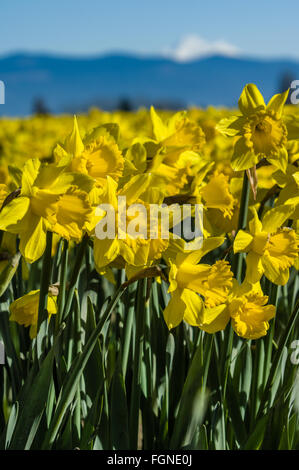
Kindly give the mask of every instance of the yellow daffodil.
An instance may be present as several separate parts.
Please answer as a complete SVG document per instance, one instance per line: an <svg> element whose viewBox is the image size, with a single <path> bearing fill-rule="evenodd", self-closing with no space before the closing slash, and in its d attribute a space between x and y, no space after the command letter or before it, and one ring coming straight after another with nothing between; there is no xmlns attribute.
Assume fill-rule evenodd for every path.
<svg viewBox="0 0 299 470"><path fill-rule="evenodd" d="M298 246L295 231L287 227L282 227L285 221L290 217L294 210L292 206L284 205L286 206L279 206L269 210L260 222L255 209L253 209L253 218L249 223L249 232L241 230L240 229L234 241L234 253L247 252L246 263L247 267L246 272L246 280L253 284L259 281L263 274L273 283L279 285L284 285L288 281L289 275L289 268L293 265L298 253Z"/></svg>
<svg viewBox="0 0 299 470"><path fill-rule="evenodd" d="M267 305L268 297L263 294L259 282L253 285L245 281L241 285L234 279L230 290L226 297L225 302L215 307L204 307L200 309L195 307L197 300L193 297L193 319L189 312L189 319L192 318L192 325L197 326L208 333L213 333L225 329L230 320L232 327L238 336L247 339L257 339L267 334L269 327L269 322L275 315L275 306L271 305Z"/></svg>
<svg viewBox="0 0 299 470"><path fill-rule="evenodd" d="M222 119L216 128L224 134L237 137L235 144L231 162L232 168L236 171L248 169L253 167L264 157L271 163L285 172L288 161L288 153L286 148L287 138L287 128L282 118L283 108L288 96L288 90L283 93L279 94L273 96L266 106L263 97L257 87L253 84L249 84L244 87L239 100L239 108L241 112L241 116Z"/></svg>
<svg viewBox="0 0 299 470"><path fill-rule="evenodd" d="M27 264L38 260L45 250L47 230L53 232L52 253L59 262L61 236L68 241L69 257L86 232L93 240L95 265L98 272L115 284L114 268L125 269L127 277L131 278L147 270L159 273L159 261L167 262L170 300L164 311L165 321L170 329L184 321L211 334L223 330L230 321L236 334L247 339L256 339L266 334L275 310L261 290L259 281L263 275L276 284L283 285L288 281L290 268L298 268L299 188L298 168L299 146L299 112L295 106L285 106L288 91L273 96L267 105L256 85L249 84L244 87L239 100L239 115L228 109L192 109L182 112L143 110L132 113L117 112L109 113L94 109L80 116L80 131L76 117L66 116L30 117L26 119L1 119L0 197L0 259L1 292L6 289L16 271L17 263L22 262L22 276L31 271ZM164 239L159 228L154 238L149 220L151 206L165 204L202 204L204 241L201 250L184 252L183 240ZM33 291L12 304L11 319L31 327L31 337L36 334L39 291ZM246 252L246 278L241 286L233 279L229 263L223 259L216 261L222 243L234 239L234 253ZM243 170L247 170L253 188L257 189L256 198L249 196L249 207L254 211L247 228L237 233L243 181ZM99 226L104 233L111 220L107 204L112 208L115 234L111 237L99 236ZM48 302L49 314L56 313L56 299L50 295ZM147 216L144 220L138 216L138 205L142 205ZM202 263L202 257L217 248L216 256L210 255ZM176 224L172 218L169 222L168 236ZM127 231L129 226L138 233L134 238ZM260 221L257 214L258 209L264 215ZM68 136L65 130L73 128Z"/></svg>
<svg viewBox="0 0 299 470"><path fill-rule="evenodd" d="M210 164L197 173L194 179L191 187L192 195L195 199L197 203L202 203L204 208L204 232L206 236L217 236L229 233L236 229L238 221L239 206L237 197L232 193L231 186L228 175L215 170L211 175L207 175L213 164Z"/></svg>
<svg viewBox="0 0 299 470"><path fill-rule="evenodd" d="M90 220L93 211L90 205L88 195L87 193L78 189L74 186L70 186L66 192L62 195L60 197L57 203L56 221L52 228L53 231L68 240L72 239L78 241L82 238L82 235L86 225Z"/></svg>
<svg viewBox="0 0 299 470"><path fill-rule="evenodd" d="M276 204L279 205L289 205L293 206L294 210L291 217L294 221L299 219L299 173L298 168L293 165L288 165L287 170L285 174L280 171L275 172L273 176L278 184L282 188L277 199Z"/></svg>
<svg viewBox="0 0 299 470"><path fill-rule="evenodd" d="M205 307L212 308L224 303L232 285L232 275L229 265L226 261L217 261L214 265L198 264L201 259L205 254L221 245L224 240L222 237L215 237L203 241L202 249L187 253L180 251L176 254L174 261L168 258L168 262L170 266L169 278L171 298L164 312L164 317L169 329L177 326L183 319L190 324L199 326L203 321ZM215 331L222 329L223 323L223 319L220 315L219 322L215 327ZM221 312L217 311L219 317ZM200 294L202 298L197 295Z"/></svg>
<svg viewBox="0 0 299 470"><path fill-rule="evenodd" d="M95 129L82 141L80 134L76 117L75 117L72 133L68 136L63 146L57 146L54 152L56 159L60 165L66 164L69 172L76 172L90 176L94 181L97 186L103 186L106 181L106 176L111 176L116 182L122 174L124 165L124 159L113 136L108 131L106 126L99 127Z"/></svg>
<svg viewBox="0 0 299 470"><path fill-rule="evenodd" d="M129 148L126 153L124 176L121 182L121 185L126 184L132 176L149 173L151 174L151 186L157 188L162 189L165 197L175 194L187 183L187 174L184 168L180 168L176 166L165 164L164 161L163 148L158 144L147 139L138 139Z"/></svg>
<svg viewBox="0 0 299 470"><path fill-rule="evenodd" d="M267 305L268 296L264 296L259 284L252 285L246 282L240 286L236 283L234 286L232 297L228 305L228 310L231 318L232 326L237 335L247 339L257 339L267 334L267 330L269 329L269 322L275 315L275 306L271 305Z"/></svg>
<svg viewBox="0 0 299 470"><path fill-rule="evenodd" d="M194 173L194 169L203 164L203 160L199 153L205 143L205 137L203 131L197 123L189 119L184 111L177 113L165 122L160 118L152 106L150 113L153 131L153 139L146 138L138 139L145 149L147 171L150 171L153 177L152 184L156 186L163 186L166 197L176 194L187 182L188 175Z"/></svg>
<svg viewBox="0 0 299 470"><path fill-rule="evenodd" d="M82 230L85 222L89 220L92 210L88 205L82 192L76 190L72 183L76 182L72 174L63 173L61 168L51 165L43 164L38 160L28 160L23 170L21 191L19 195L10 201L2 210L0 214L0 229L20 235L20 251L29 264L41 257L46 245L46 231L54 231L69 239L75 234L75 238L78 239L83 236ZM81 178L79 183L88 187L88 182Z"/></svg>
<svg viewBox="0 0 299 470"><path fill-rule="evenodd" d="M198 326L205 331L209 333L213 333L221 329L224 329L230 320L232 327L238 336L247 339L257 339L267 334L269 327L269 322L275 315L275 306L271 305L267 305L268 297L263 294L259 283L251 284L246 281L239 285L235 278L232 283L232 287L224 302L216 307L202 309L204 313L198 316Z"/></svg>
<svg viewBox="0 0 299 470"><path fill-rule="evenodd" d="M218 209L222 212L225 217L232 218L234 208L236 204L235 200L233 196L230 191L228 180L228 178L226 175L216 172L210 177L209 181L200 191L205 204L206 208Z"/></svg>
<svg viewBox="0 0 299 470"><path fill-rule="evenodd" d="M10 308L10 320L18 323L26 327L30 327L30 337L33 338L37 335L37 331L38 313L40 290L33 290L27 294L17 299L11 303ZM57 307L56 296L49 294L47 304L47 309L49 318L50 320L51 315L57 313Z"/></svg>
<svg viewBox="0 0 299 470"><path fill-rule="evenodd" d="M178 157L183 151L188 149L198 151L202 148L205 142L205 136L200 126L195 122L188 119L185 112L180 112L173 115L165 124L157 114L154 108L152 106L150 111L154 137L166 150L166 157L165 162L170 163L177 160Z"/></svg>
<svg viewBox="0 0 299 470"><path fill-rule="evenodd" d="M138 205L135 212L134 206L140 204L145 208L147 216L149 211L149 205L139 198L147 189L151 181L151 175L146 174L134 176L122 189L118 190L116 182L111 178L107 177L107 184L101 199L101 204L109 204L109 209L112 209L113 237L98 238L96 229L96 235L94 239L94 257L96 266L99 272L113 261L122 260L126 263L135 266L145 266L149 264L154 260L160 257L162 252L167 248L168 240L159 238L151 238L149 233L148 218L140 215ZM133 237L126 231L130 224L134 224L136 219L136 237ZM108 211L103 211L102 218L102 222L109 223L109 216ZM134 209L130 215L130 207Z"/></svg>

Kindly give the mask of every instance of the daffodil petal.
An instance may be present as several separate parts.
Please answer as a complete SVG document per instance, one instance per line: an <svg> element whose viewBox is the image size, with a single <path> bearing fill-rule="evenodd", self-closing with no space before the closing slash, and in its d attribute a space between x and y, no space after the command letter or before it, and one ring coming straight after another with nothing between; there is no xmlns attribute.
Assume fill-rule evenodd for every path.
<svg viewBox="0 0 299 470"><path fill-rule="evenodd" d="M291 205L281 205L267 211L262 220L262 230L269 233L274 232L279 228L282 227L285 221L289 219L294 211L294 207Z"/></svg>
<svg viewBox="0 0 299 470"><path fill-rule="evenodd" d="M30 198L20 196L14 199L1 210L0 215L0 230L6 230L10 231L10 230L14 229L18 230L18 224L24 217L28 211L30 204Z"/></svg>
<svg viewBox="0 0 299 470"><path fill-rule="evenodd" d="M252 251L247 254L246 259L246 278L245 276L246 281L252 284L256 283L260 280L262 276L264 271L261 259L261 255L258 254Z"/></svg>
<svg viewBox="0 0 299 470"><path fill-rule="evenodd" d="M272 257L268 255L264 255L262 259L262 263L265 275L271 282L277 285L284 285L288 282L289 276L289 268L286 268L282 269L281 265L278 259L274 257Z"/></svg>
<svg viewBox="0 0 299 470"><path fill-rule="evenodd" d="M196 265L201 259L204 255L217 248L223 244L225 240L225 237L210 237L203 240L202 247L198 250L193 251L190 253L177 253L176 264L179 265L184 262Z"/></svg>
<svg viewBox="0 0 299 470"><path fill-rule="evenodd" d="M275 155L266 157L269 163L270 163L280 170L284 173L286 172L288 163L288 153L286 148L282 147Z"/></svg>
<svg viewBox="0 0 299 470"><path fill-rule="evenodd" d="M119 253L119 243L117 239L111 239L107 238L102 240L95 238L94 241L94 257L96 268L100 271L104 267L114 260Z"/></svg>
<svg viewBox="0 0 299 470"><path fill-rule="evenodd" d="M262 223L259 219L257 212L255 208L252 208L253 217L249 222L249 228L250 232L252 235L256 235L260 233L262 231L262 227L263 227Z"/></svg>
<svg viewBox="0 0 299 470"><path fill-rule="evenodd" d="M247 232L242 230L239 230L235 238L233 246L234 252L234 253L243 252L248 252L253 239L253 236Z"/></svg>
<svg viewBox="0 0 299 470"><path fill-rule="evenodd" d="M35 179L37 178L41 163L39 159L29 159L25 164L23 170L22 178L21 195L30 197L32 193L32 188L34 184Z"/></svg>
<svg viewBox="0 0 299 470"><path fill-rule="evenodd" d="M234 171L240 171L245 170L251 168L255 166L258 160L258 158L256 154L246 146L244 137L240 137L236 143L234 149L233 155L232 156L231 165Z"/></svg>
<svg viewBox="0 0 299 470"><path fill-rule="evenodd" d="M20 233L20 250L22 254L27 262L32 263L37 260L43 255L46 245L46 231L43 219L41 217L33 216L32 215L31 224L27 231Z"/></svg>
<svg viewBox="0 0 299 470"><path fill-rule="evenodd" d="M202 318L204 306L203 307L203 302L200 296L191 290L185 288L182 293L181 298L185 304L186 308L184 314L184 320L189 324L193 326L200 326L203 320Z"/></svg>
<svg viewBox="0 0 299 470"><path fill-rule="evenodd" d="M240 111L245 115L249 115L257 111L265 108L266 106L262 95L255 84L247 84L244 88L239 99L238 103Z"/></svg>
<svg viewBox="0 0 299 470"><path fill-rule="evenodd" d="M149 174L140 174L142 175L137 175L132 178L131 179L121 190L119 193L120 196L125 196L127 205L129 205L135 202L139 197L142 193L146 191L150 183L151 179L151 175Z"/></svg>
<svg viewBox="0 0 299 470"><path fill-rule="evenodd" d="M230 319L230 314L226 304L222 304L212 308L204 308L203 314L202 323L198 325L201 329L211 334L225 329Z"/></svg>
<svg viewBox="0 0 299 470"><path fill-rule="evenodd" d="M76 116L74 116L73 129L71 133L67 138L65 142L64 147L67 152L71 154L75 157L79 156L83 151L84 149L84 145L80 136L80 134L77 121Z"/></svg>
<svg viewBox="0 0 299 470"><path fill-rule="evenodd" d="M236 136L242 127L246 119L235 116L231 116L233 117L225 118L221 119L217 125L215 127L216 130L222 134L226 136Z"/></svg>
<svg viewBox="0 0 299 470"><path fill-rule="evenodd" d="M280 119L282 115L283 109L284 106L288 97L289 91L289 89L284 92L279 94L274 95L270 100L267 105L267 109L270 110L274 111L276 114L278 119Z"/></svg>
<svg viewBox="0 0 299 470"><path fill-rule="evenodd" d="M167 138L167 129L165 125L163 124L162 120L158 115L155 110L153 106L150 109L150 115L152 123L153 129L153 133L157 141L162 141L166 136Z"/></svg>
<svg viewBox="0 0 299 470"><path fill-rule="evenodd" d="M176 326L180 324L184 317L186 309L186 305L182 298L182 290L176 289L172 295L170 300L163 313L165 321L169 329L175 328Z"/></svg>

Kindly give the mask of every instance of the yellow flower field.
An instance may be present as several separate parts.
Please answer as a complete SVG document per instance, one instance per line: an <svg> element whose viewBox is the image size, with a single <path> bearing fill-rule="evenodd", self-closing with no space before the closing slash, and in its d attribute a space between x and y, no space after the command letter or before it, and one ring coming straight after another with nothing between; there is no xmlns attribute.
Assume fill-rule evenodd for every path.
<svg viewBox="0 0 299 470"><path fill-rule="evenodd" d="M299 108L285 104L289 91L273 96L266 105L260 90L252 83L244 87L236 109L192 109L176 112L156 109L108 113L93 109L86 115L38 115L22 119L0 119L0 338L5 348L6 362L0 371L0 444L6 449L299 449L298 387L297 369L291 360L292 344L299 339L298 315L299 189ZM177 225L195 227L197 206L201 208L201 244L190 250L186 236L176 236ZM182 215L177 220L174 211L164 231L161 220L174 208ZM186 217L183 209L189 205L191 213Z"/></svg>

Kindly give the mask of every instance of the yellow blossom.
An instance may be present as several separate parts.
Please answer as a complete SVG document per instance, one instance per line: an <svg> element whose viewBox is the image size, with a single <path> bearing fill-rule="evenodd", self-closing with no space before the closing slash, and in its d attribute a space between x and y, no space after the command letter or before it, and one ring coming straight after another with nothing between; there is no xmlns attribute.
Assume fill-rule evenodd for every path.
<svg viewBox="0 0 299 470"><path fill-rule="evenodd" d="M18 323L26 327L30 327L30 337L33 338L37 335L37 331L38 313L40 290L33 290L27 294L17 299L11 303L10 308L10 320ZM47 309L49 318L50 320L51 315L57 313L57 309L56 296L48 294Z"/></svg>
<svg viewBox="0 0 299 470"><path fill-rule="evenodd" d="M288 90L283 93L279 94L273 96L266 106L263 97L257 87L253 84L247 84L242 91L239 101L239 108L241 112L241 116L226 118L221 121L216 128L225 135L237 136L231 162L232 168L236 171L244 170L253 167L263 158L267 158L268 161L282 170L285 171L288 161L288 153L286 148L287 138L287 128L282 118L283 108L288 96Z"/></svg>
<svg viewBox="0 0 299 470"><path fill-rule="evenodd" d="M202 326L205 308L212 308L224 303L230 290L232 283L232 275L229 265L226 261L217 261L214 265L198 264L200 260L205 254L221 245L224 240L221 236L204 240L202 248L188 254L179 250L173 262L168 257L168 263L170 264L169 283L170 281L169 291L171 294L171 298L164 312L164 317L169 329L177 326L183 319L192 325ZM217 311L219 323L214 325L214 331L222 330L223 322L223 318L219 316L221 312Z"/></svg>
<svg viewBox="0 0 299 470"><path fill-rule="evenodd" d="M75 190L76 176L62 172L63 168L52 165L43 164L37 159L27 161L23 170L21 192L4 206L0 214L0 229L20 235L20 252L30 264L41 257L45 249L47 231L55 231L69 239L74 235L77 240L84 235L82 231L84 223L88 221L91 213L91 209L85 200L85 208L80 203L82 199L82 192ZM80 178L80 184L84 187L88 188L89 181ZM70 206L70 197L73 202ZM60 228L64 225L63 230Z"/></svg>
<svg viewBox="0 0 299 470"><path fill-rule="evenodd" d="M263 294L258 283L255 286L245 283L241 286L235 286L234 295L228 306L233 328L237 335L247 339L257 339L267 334L267 330L269 329L269 322L275 315L275 306L271 305L266 305L268 301L268 296L263 295Z"/></svg>
<svg viewBox="0 0 299 470"><path fill-rule="evenodd" d="M253 284L259 281L263 274L272 282L278 285L282 285L286 284L289 278L289 269L294 263L298 254L298 246L295 231L287 227L281 227L284 223L291 215L294 210L292 206L284 205L286 206L279 206L269 210L260 222L255 209L253 209L253 218L249 223L249 232L241 230L240 229L234 241L234 253L247 252L246 263L247 267L246 272L246 280Z"/></svg>

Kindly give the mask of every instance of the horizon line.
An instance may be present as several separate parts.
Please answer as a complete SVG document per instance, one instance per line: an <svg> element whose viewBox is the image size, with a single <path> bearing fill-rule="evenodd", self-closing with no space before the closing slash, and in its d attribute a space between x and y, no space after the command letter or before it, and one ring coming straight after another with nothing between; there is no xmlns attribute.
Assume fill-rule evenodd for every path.
<svg viewBox="0 0 299 470"><path fill-rule="evenodd" d="M279 61L299 63L299 57L281 56L267 56L253 55L244 53L228 54L223 53L203 54L188 60L179 60L172 56L164 53L153 53L133 51L128 51L113 49L106 51L96 53L78 53L41 50L40 51L32 50L14 49L6 52L0 53L0 60L4 60L10 57L19 56L41 57L54 58L68 60L95 60L110 57L122 57L133 58L141 60L149 60L158 59L184 65L212 58L224 58L234 60L244 60L264 62L275 62Z"/></svg>

